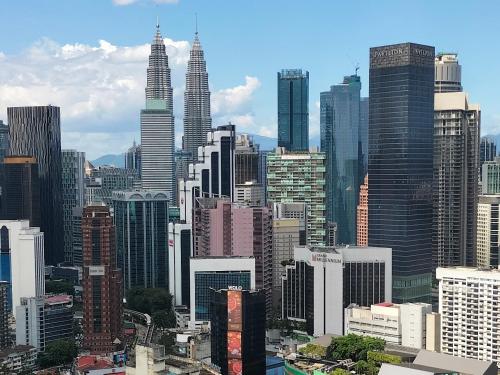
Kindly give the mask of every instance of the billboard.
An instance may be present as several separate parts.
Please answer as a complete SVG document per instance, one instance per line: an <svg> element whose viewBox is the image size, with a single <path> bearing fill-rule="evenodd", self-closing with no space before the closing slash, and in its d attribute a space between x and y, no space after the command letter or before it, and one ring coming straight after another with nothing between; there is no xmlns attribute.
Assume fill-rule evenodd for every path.
<svg viewBox="0 0 500 375"><path fill-rule="evenodd" d="M228 331L237 331L242 332L242 294L240 290L228 290L227 294L228 324Z"/></svg>
<svg viewBox="0 0 500 375"><path fill-rule="evenodd" d="M105 274L105 267L103 266L89 266L89 276L104 276Z"/></svg>
<svg viewBox="0 0 500 375"><path fill-rule="evenodd" d="M241 359L229 359L228 362L228 375L241 375L243 374L242 369L243 368Z"/></svg>
<svg viewBox="0 0 500 375"><path fill-rule="evenodd" d="M227 290L227 308L228 318L227 347L228 369L228 375L243 375L242 353L242 290Z"/></svg>

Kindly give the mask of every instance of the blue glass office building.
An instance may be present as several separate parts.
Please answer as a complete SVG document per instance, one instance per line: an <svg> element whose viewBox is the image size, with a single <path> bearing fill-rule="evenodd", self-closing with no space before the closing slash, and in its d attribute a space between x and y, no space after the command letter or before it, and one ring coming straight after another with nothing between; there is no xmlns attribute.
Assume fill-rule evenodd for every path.
<svg viewBox="0 0 500 375"><path fill-rule="evenodd" d="M294 151L308 150L309 146L309 113L308 109L309 93L309 73L300 69L290 69L279 71L277 77L278 93L278 146L287 148L287 150Z"/></svg>
<svg viewBox="0 0 500 375"><path fill-rule="evenodd" d="M370 48L369 111L369 150L368 171L370 181L368 207L368 241L370 246L389 247L393 249L393 287L392 300L397 303L421 301L430 302L432 275L432 223L433 219L432 196L433 161L434 97L434 47L408 43Z"/></svg>
<svg viewBox="0 0 500 375"><path fill-rule="evenodd" d="M211 314L210 308L212 299L211 294L211 289L216 290L225 289L231 286L238 286L246 290L251 288L251 271L205 271L201 272L197 271L195 274L195 305L195 316L197 321L209 321Z"/></svg>
<svg viewBox="0 0 500 375"><path fill-rule="evenodd" d="M362 152L360 142L360 97L361 83L359 75L345 76L343 83L331 86L330 90L320 94L320 102L321 151L326 154L326 184L327 216L328 222L337 222L337 242L345 244L356 244L356 210L358 201L360 180L360 168L362 168Z"/></svg>

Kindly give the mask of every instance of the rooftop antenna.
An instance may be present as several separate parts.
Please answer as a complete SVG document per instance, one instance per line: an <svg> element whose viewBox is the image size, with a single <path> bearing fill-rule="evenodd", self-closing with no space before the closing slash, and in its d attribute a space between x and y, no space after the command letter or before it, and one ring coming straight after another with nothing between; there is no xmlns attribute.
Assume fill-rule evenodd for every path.
<svg viewBox="0 0 500 375"><path fill-rule="evenodd" d="M198 35L198 25L197 12L195 12L195 34Z"/></svg>
<svg viewBox="0 0 500 375"><path fill-rule="evenodd" d="M159 17L157 14L157 19L156 26L158 30L160 26L159 25Z"/></svg>

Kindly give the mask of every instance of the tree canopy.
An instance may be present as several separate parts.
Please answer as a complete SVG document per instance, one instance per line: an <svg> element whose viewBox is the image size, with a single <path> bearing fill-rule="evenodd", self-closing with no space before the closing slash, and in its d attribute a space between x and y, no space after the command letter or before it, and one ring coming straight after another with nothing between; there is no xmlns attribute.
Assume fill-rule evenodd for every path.
<svg viewBox="0 0 500 375"><path fill-rule="evenodd" d="M153 313L152 318L153 323L158 327L161 328L174 328L176 325L176 321L174 312L171 310L160 310L162 311L157 311Z"/></svg>
<svg viewBox="0 0 500 375"><path fill-rule="evenodd" d="M77 356L78 352L77 346L73 340L59 340L53 342L46 345L44 352L39 354L38 359L38 363L41 368L45 368L67 364L72 362L75 357Z"/></svg>
<svg viewBox="0 0 500 375"><path fill-rule="evenodd" d="M165 288L133 288L127 291L127 305L129 309L148 314L153 314L159 311L172 311L172 296Z"/></svg>
<svg viewBox="0 0 500 375"><path fill-rule="evenodd" d="M385 346L385 341L381 339L351 334L350 335L333 338L331 344L327 347L326 354L327 359L336 361L337 360L350 359L355 362L362 360L366 361L368 352L371 351L382 351Z"/></svg>
<svg viewBox="0 0 500 375"><path fill-rule="evenodd" d="M75 294L73 285L69 282L61 280L46 280L45 283L45 290L47 294L63 294L74 295Z"/></svg>
<svg viewBox="0 0 500 375"><path fill-rule="evenodd" d="M328 374L331 375L351 375L351 373L344 369L338 368Z"/></svg>

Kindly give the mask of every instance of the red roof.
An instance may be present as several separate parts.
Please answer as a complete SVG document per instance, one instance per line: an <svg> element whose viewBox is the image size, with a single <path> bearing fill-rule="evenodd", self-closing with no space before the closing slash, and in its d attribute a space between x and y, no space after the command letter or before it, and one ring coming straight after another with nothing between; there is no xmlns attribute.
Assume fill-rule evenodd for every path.
<svg viewBox="0 0 500 375"><path fill-rule="evenodd" d="M385 307L389 307L393 306L393 303L387 302L381 302L383 303L379 303L374 306L378 306Z"/></svg>
<svg viewBox="0 0 500 375"><path fill-rule="evenodd" d="M77 369L80 371L85 370L106 369L115 367L114 363L110 359L102 357L88 355L84 356L78 357L77 364Z"/></svg>
<svg viewBox="0 0 500 375"><path fill-rule="evenodd" d="M56 295L52 296L46 296L45 299L45 303L50 304L69 303L73 302L72 301L72 296L68 295Z"/></svg>

